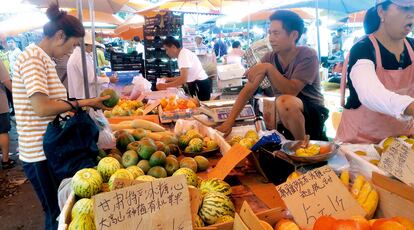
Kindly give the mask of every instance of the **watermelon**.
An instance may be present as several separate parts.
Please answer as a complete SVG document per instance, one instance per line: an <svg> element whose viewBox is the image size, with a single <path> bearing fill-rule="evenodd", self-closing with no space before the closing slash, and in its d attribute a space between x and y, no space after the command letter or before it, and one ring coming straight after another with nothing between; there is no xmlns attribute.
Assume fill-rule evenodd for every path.
<svg viewBox="0 0 414 230"><path fill-rule="evenodd" d="M213 178L211 179L204 180L200 183L199 188L200 192L203 194L205 194L209 192L218 192L223 194L227 196L230 196L231 194L231 186L227 183L221 180L216 178Z"/></svg>
<svg viewBox="0 0 414 230"><path fill-rule="evenodd" d="M133 174L134 178L137 178L138 176L145 175L144 171L142 169L135 165L131 166L130 166L126 168L127 170Z"/></svg>
<svg viewBox="0 0 414 230"><path fill-rule="evenodd" d="M78 200L74 205L71 212L72 219L75 219L77 216L82 215L90 215L93 219L94 215L94 211L93 202L91 199L85 198L81 198L83 199Z"/></svg>
<svg viewBox="0 0 414 230"><path fill-rule="evenodd" d="M72 189L77 196L83 198L89 198L98 193L101 189L103 181L101 176L99 172L97 170L89 168L79 170L72 178L71 185Z"/></svg>
<svg viewBox="0 0 414 230"><path fill-rule="evenodd" d="M122 167L118 160L112 157L106 157L100 160L97 167L98 172L101 174L101 175L104 182L107 182L112 174L116 172L117 170L122 168Z"/></svg>
<svg viewBox="0 0 414 230"><path fill-rule="evenodd" d="M78 216L70 222L68 229L69 230L96 230L96 227L94 222L94 218L89 215L80 215Z"/></svg>
<svg viewBox="0 0 414 230"><path fill-rule="evenodd" d="M116 188L113 187L113 183L115 179L124 179L133 180L134 178L133 174L126 169L119 169L111 176L108 182L108 184L110 191L112 191Z"/></svg>
<svg viewBox="0 0 414 230"><path fill-rule="evenodd" d="M195 172L192 170L188 168L181 168L179 169L173 173L173 176L180 175L185 175L187 182L188 185L191 185L197 187L198 178Z"/></svg>
<svg viewBox="0 0 414 230"><path fill-rule="evenodd" d="M135 165L138 163L139 159L137 152L133 150L129 150L125 152L122 157L122 165L126 168L130 166Z"/></svg>
<svg viewBox="0 0 414 230"><path fill-rule="evenodd" d="M128 133L121 133L116 140L116 146L121 152L125 152L127 150L127 146L131 143L135 141L135 140L132 135L131 135Z"/></svg>
<svg viewBox="0 0 414 230"><path fill-rule="evenodd" d="M232 202L229 197L221 193L214 192L210 192L205 195L203 199L203 202L200 209L198 214L199 214L202 220L206 223L210 225L216 223L217 219L221 217L222 216L228 215L232 217L234 216L235 210L234 206Z"/></svg>
<svg viewBox="0 0 414 230"><path fill-rule="evenodd" d="M118 104L120 97L118 93L115 90L111 89L106 89L102 91L100 95L101 97L105 96L110 95L110 98L103 101L102 103L106 106L112 108L116 105Z"/></svg>

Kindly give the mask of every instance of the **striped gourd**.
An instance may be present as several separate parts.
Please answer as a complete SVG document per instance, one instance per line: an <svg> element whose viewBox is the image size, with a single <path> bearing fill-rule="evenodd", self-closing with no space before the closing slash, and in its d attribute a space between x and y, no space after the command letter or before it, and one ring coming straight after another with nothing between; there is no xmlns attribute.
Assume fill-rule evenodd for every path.
<svg viewBox="0 0 414 230"><path fill-rule="evenodd" d="M204 227L205 225L203 221L199 215L196 215L195 218L194 223L194 227Z"/></svg>
<svg viewBox="0 0 414 230"><path fill-rule="evenodd" d="M96 230L96 228L93 217L92 217L89 215L80 215L73 219L69 225L68 230Z"/></svg>
<svg viewBox="0 0 414 230"><path fill-rule="evenodd" d="M218 218L217 219L215 223L216 224L220 223L224 223L234 221L234 218L232 216L228 215L223 215L225 216L222 216Z"/></svg>
<svg viewBox="0 0 414 230"><path fill-rule="evenodd" d="M133 174L134 178L134 179L138 177L138 176L145 175L144 171L140 168L138 166L134 165L135 166L130 166L126 168L129 172Z"/></svg>
<svg viewBox="0 0 414 230"><path fill-rule="evenodd" d="M133 174L126 169L118 169L110 178L108 183L110 191L114 190L113 183L115 179L126 179L133 180L134 178Z"/></svg>
<svg viewBox="0 0 414 230"><path fill-rule="evenodd" d="M104 182L107 182L109 179L117 170L122 168L122 167L118 160L112 157L103 157L99 162L97 168L102 177Z"/></svg>
<svg viewBox="0 0 414 230"><path fill-rule="evenodd" d="M227 183L221 180L216 178L214 178L210 179L204 180L200 183L199 188L202 194L205 194L209 192L218 192L223 194L227 196L230 196L231 194L231 186Z"/></svg>
<svg viewBox="0 0 414 230"><path fill-rule="evenodd" d="M101 176L99 172L97 170L89 168L85 168L85 169L80 170L73 176L71 184L72 189L77 196L83 198L89 198L98 193L101 189L103 181Z"/></svg>
<svg viewBox="0 0 414 230"><path fill-rule="evenodd" d="M75 219L77 216L82 215L89 215L92 217L94 216L94 212L93 203L92 199L84 198L82 198L75 203L72 209L71 216L72 214L72 219Z"/></svg>
<svg viewBox="0 0 414 230"><path fill-rule="evenodd" d="M173 173L173 176L180 175L185 175L187 182L188 185L191 185L197 187L198 182L198 178L196 173L192 170L188 168L181 168L179 169Z"/></svg>
<svg viewBox="0 0 414 230"><path fill-rule="evenodd" d="M219 217L227 215L232 216L234 216L235 209L233 204L229 197L221 193L214 192L210 192L210 193L205 194L202 205L199 211L200 216L204 222L210 225L215 223Z"/></svg>

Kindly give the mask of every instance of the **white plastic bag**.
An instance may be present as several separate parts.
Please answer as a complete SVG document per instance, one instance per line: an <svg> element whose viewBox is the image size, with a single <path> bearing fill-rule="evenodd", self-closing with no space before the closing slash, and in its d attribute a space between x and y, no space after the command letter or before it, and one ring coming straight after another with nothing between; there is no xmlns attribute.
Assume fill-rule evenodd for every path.
<svg viewBox="0 0 414 230"><path fill-rule="evenodd" d="M134 100L138 98L143 92L151 92L151 88L152 86L151 82L150 82L141 75L137 76L135 76L132 81L133 87L131 94L129 97L129 99Z"/></svg>
<svg viewBox="0 0 414 230"><path fill-rule="evenodd" d="M94 120L99 129L99 137L97 145L99 149L110 149L115 148L116 144L116 140L109 125L108 121L101 110L96 110L90 109L89 112L90 117Z"/></svg>

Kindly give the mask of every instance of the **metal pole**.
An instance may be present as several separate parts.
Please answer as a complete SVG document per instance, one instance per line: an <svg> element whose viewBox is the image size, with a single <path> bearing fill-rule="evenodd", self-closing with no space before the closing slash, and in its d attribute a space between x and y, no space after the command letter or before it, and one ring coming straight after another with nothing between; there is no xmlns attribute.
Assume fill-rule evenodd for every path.
<svg viewBox="0 0 414 230"><path fill-rule="evenodd" d="M91 24L92 42L92 46L94 69L94 76L95 94L96 96L100 93L98 81L97 77L98 73L100 76L100 69L98 69L96 46L95 41L96 41L95 32L95 23L94 4L94 0L88 0L89 6L89 12Z"/></svg>
<svg viewBox="0 0 414 230"><path fill-rule="evenodd" d="M85 43L83 37L81 40L81 46L80 44L81 52L82 69L83 73L84 85L85 99L89 98L90 97L89 90L88 77L87 72L87 68L85 52ZM83 11L82 1L84 0L77 0L78 19L79 19L82 24L83 20L83 14L82 9Z"/></svg>
<svg viewBox="0 0 414 230"><path fill-rule="evenodd" d="M318 59L320 63L321 61L321 57L320 40L320 30L319 26L320 28L319 21L319 0L316 0L315 3L316 22L317 36L317 43Z"/></svg>
<svg viewBox="0 0 414 230"><path fill-rule="evenodd" d="M249 11L248 16L248 22L247 29L247 33L248 47L250 47L250 40L251 42L250 35L251 19L251 14ZM248 1L248 5L250 9L250 0Z"/></svg>

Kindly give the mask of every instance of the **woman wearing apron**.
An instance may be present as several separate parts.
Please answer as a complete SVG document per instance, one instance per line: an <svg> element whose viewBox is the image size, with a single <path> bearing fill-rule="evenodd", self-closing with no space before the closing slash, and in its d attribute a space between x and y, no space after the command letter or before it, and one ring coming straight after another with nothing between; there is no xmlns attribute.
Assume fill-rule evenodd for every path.
<svg viewBox="0 0 414 230"><path fill-rule="evenodd" d="M378 2L376 6L368 11L364 21L364 28L368 36L356 43L350 52L347 78L350 94L347 101L335 140L348 143L376 143L389 136L409 135L414 134L413 118L414 112L414 39L406 37L412 30L414 19L414 0L384 0Z"/></svg>

